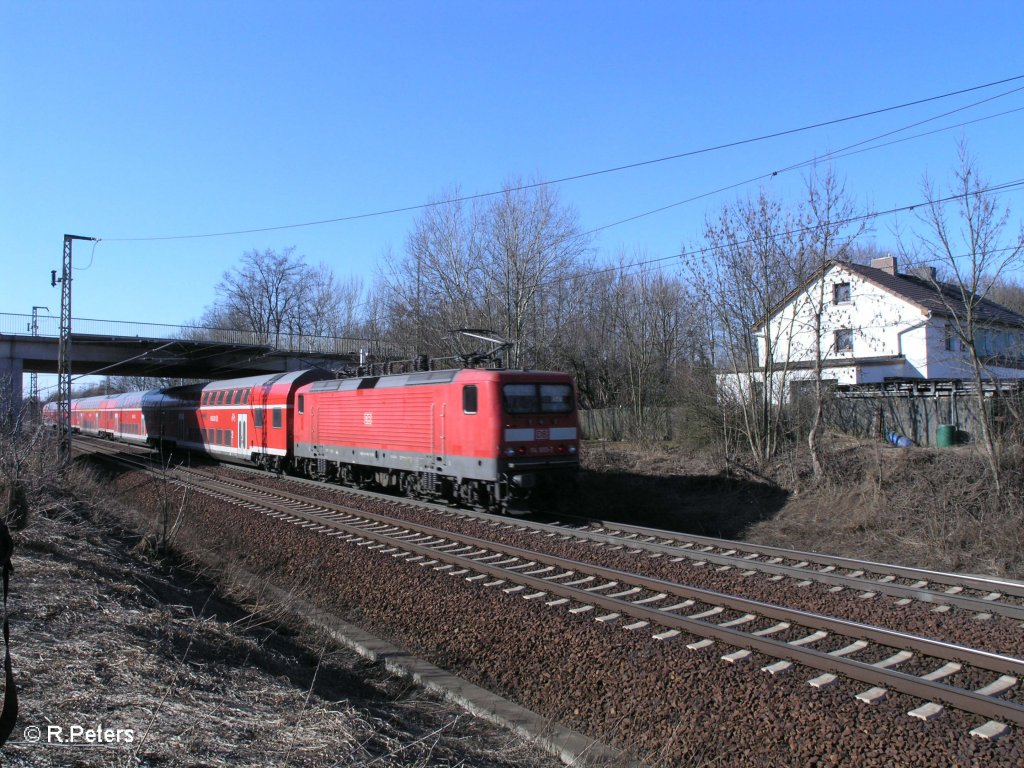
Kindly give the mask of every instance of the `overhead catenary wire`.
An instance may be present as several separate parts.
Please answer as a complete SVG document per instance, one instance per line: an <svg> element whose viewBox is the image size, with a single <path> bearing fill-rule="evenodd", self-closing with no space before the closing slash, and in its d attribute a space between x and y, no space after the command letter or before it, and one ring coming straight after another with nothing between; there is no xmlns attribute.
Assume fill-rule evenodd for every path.
<svg viewBox="0 0 1024 768"><path fill-rule="evenodd" d="M1023 74L987 83L877 109L739 140L681 152L670 155L562 177L553 180L520 185L510 188L462 196L420 204L396 207L359 214L354 214L298 223L195 234L130 237L103 237L107 242L138 242L201 239L311 227L377 217L426 209L458 202L466 202L505 194L510 191L521 191L605 175L719 151L800 133L878 115L1009 83L1024 80Z"/></svg>
<svg viewBox="0 0 1024 768"><path fill-rule="evenodd" d="M846 146L787 166L770 171L681 200L591 229L580 234L585 235L593 234L703 199L757 182L775 178L782 174L824 162L865 152L945 131L1024 110L1022 107L940 128L934 130L871 146L863 146L878 140L924 124L1020 91L1024 91L1024 87L1021 87L911 124Z"/></svg>

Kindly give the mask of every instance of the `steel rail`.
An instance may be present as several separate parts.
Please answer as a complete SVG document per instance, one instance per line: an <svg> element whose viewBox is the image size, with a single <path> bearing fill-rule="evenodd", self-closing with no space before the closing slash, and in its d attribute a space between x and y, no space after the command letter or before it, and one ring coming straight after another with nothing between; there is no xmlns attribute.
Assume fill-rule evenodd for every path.
<svg viewBox="0 0 1024 768"><path fill-rule="evenodd" d="M678 541L726 550L730 549L816 565L871 573L883 577L889 576L1024 598L1024 582L974 575L959 574L761 545L614 522L577 517L573 519L603 526L610 531L605 533L560 525L467 510L344 486L328 485L332 488L344 492L395 503L411 503L446 514L500 523L529 530L556 531L573 537L618 544L659 552L668 555L729 565L741 570L755 570L792 578L805 579L859 591L872 592L938 605L948 605L977 613L990 613L1024 621L1024 605L890 582L869 578L826 572L816 568L806 568L713 553L675 544L630 539L610 532L619 531L670 541ZM291 481L322 486L322 482L290 477ZM238 467L246 471L261 472L247 467Z"/></svg>
<svg viewBox="0 0 1024 768"><path fill-rule="evenodd" d="M669 540L677 540L719 548L742 550L761 555L799 561L805 560L831 566L895 576L908 579L921 580L984 591L998 591L1018 597L1024 597L1024 582L973 575L960 574L909 567L844 557L762 545L757 545L725 539L688 534L610 521L575 518L589 525L599 525L604 528ZM874 588L876 582L863 580Z"/></svg>
<svg viewBox="0 0 1024 768"><path fill-rule="evenodd" d="M1013 619L1024 620L1024 606L953 593L943 592L889 582L882 582L844 574L827 572L811 568L745 559L737 555L727 555L650 541L637 541L589 530L571 530L562 528L575 537L592 541L659 553L676 558L707 562L742 570L757 571L796 579L814 581L855 591L880 593L896 598L936 604L943 604L978 613L995 613ZM730 541L729 546L721 546L722 550L749 551L753 549L744 543ZM536 530L539 525L530 521L517 521L516 525ZM814 562L818 556L809 553L802 560Z"/></svg>

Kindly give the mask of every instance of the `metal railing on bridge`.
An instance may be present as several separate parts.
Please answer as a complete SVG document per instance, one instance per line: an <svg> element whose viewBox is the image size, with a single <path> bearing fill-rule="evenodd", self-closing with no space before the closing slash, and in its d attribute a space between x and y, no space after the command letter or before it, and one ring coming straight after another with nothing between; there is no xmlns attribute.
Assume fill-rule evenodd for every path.
<svg viewBox="0 0 1024 768"><path fill-rule="evenodd" d="M77 318L72 318L72 333L117 338L133 338L156 340L210 341L244 345L269 346L280 352L333 355L358 355L362 352L380 359L392 359L410 356L408 350L388 341L368 338L327 336L283 332L278 334L195 326ZM32 335L32 315L0 313L0 334L21 335ZM37 328L35 334L41 337L59 338L60 332L60 317L39 315L36 319Z"/></svg>

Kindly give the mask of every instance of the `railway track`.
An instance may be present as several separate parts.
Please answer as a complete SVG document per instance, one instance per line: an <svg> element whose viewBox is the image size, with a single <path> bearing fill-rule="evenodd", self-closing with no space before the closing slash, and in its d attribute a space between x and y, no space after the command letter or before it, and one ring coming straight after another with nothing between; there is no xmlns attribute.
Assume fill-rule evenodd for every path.
<svg viewBox="0 0 1024 768"><path fill-rule="evenodd" d="M564 527L574 535L607 545L620 545L636 550L683 558L700 565L709 564L723 568L762 573L807 583L817 582L830 586L834 591L853 590L868 598L883 594L895 598L900 605L915 601L933 604L938 613L953 607L974 612L983 618L995 614L1024 621L1024 583L982 576L949 573L828 555L755 545L724 539L679 534L667 531L606 521Z"/></svg>
<svg viewBox="0 0 1024 768"><path fill-rule="evenodd" d="M723 571L734 570L748 576L760 574L772 580L791 579L803 586L813 583L825 584L831 592L851 591L863 600L886 595L902 606L914 602L926 603L939 613L954 608L970 612L983 619L993 615L1024 621L1024 583L1007 579L944 572L774 547L760 546L738 541L687 534L611 521L564 517L553 522L507 517L424 502L415 502L416 506L457 518L497 521L514 531L564 534L567 538L641 554L672 558L674 562L688 562L696 567L709 566ZM394 496L345 486L327 485L333 489L372 499L400 503L414 503ZM323 483L290 477L292 482L324 488ZM232 466L232 470L249 472L266 477L264 471ZM90 444L111 445L107 441L90 440Z"/></svg>
<svg viewBox="0 0 1024 768"><path fill-rule="evenodd" d="M545 607L593 617L596 622L631 632L647 632L653 642L695 650L722 644L721 660L731 664L749 664L760 658L757 668L773 675L816 670L807 682L814 687L830 686L841 678L869 685L856 696L866 703L881 701L890 690L905 693L922 702L908 713L923 720L937 717L946 705L987 720L970 731L974 736L993 740L1006 732L1009 724L1024 726L1024 706L1018 703L1024 660L706 590L467 535L255 485L239 480L218 478L205 471L176 469L169 478L226 502L243 505L254 512L328 536L489 589L498 589ZM553 535L604 536L603 532L572 531L562 526ZM491 526L539 525L531 521L489 520ZM612 545L645 551L620 535ZM646 540L637 544L688 549Z"/></svg>
<svg viewBox="0 0 1024 768"><path fill-rule="evenodd" d="M837 593L844 591L855 593L859 599L871 599L882 596L892 597L899 607L914 602L928 604L937 614L954 609L969 611L981 620L996 615L1024 622L1024 583L1007 579L943 572L773 547L759 546L732 540L686 534L610 521L563 517L553 522L503 516L426 502L414 502L390 495L344 486L328 485L333 489L349 494L393 503L412 504L453 518L490 521L514 531L561 535L566 541L576 540L636 554L670 558L674 562L687 562L696 567L708 566L723 571L733 570L746 576L759 574L774 581L789 579L801 586L818 583ZM323 487L320 482L288 477L291 482ZM262 471L232 467L239 470L266 476Z"/></svg>

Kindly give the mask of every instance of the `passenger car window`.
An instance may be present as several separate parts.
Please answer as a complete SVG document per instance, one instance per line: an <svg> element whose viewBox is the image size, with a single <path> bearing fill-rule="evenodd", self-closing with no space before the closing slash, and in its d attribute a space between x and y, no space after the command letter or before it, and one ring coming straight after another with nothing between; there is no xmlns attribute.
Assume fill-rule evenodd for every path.
<svg viewBox="0 0 1024 768"><path fill-rule="evenodd" d="M281 428L282 424L282 411L279 409L274 409L272 412L272 424L273 428L277 429Z"/></svg>

